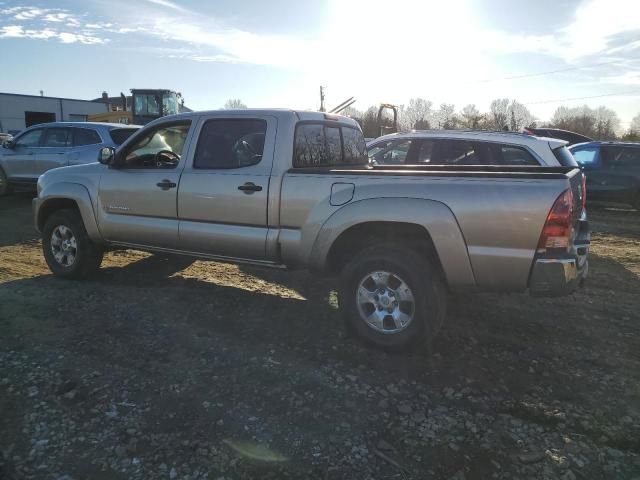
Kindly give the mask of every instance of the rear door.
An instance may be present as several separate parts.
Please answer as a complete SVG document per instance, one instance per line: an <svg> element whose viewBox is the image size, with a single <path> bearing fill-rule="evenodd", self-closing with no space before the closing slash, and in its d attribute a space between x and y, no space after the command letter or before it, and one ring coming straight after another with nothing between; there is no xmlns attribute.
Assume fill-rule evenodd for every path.
<svg viewBox="0 0 640 480"><path fill-rule="evenodd" d="M68 165L68 155L71 151L71 136L70 128L66 127L47 127L45 131L44 137L37 155L37 160L38 174L42 174L48 170Z"/></svg>
<svg viewBox="0 0 640 480"><path fill-rule="evenodd" d="M37 163L37 153L41 149L40 144L43 137L44 128L35 128L24 133L16 138L14 147L10 149L8 148L2 150L3 166L9 179L14 182L31 183L35 183L39 175Z"/></svg>
<svg viewBox="0 0 640 480"><path fill-rule="evenodd" d="M68 156L68 165L76 165L96 162L98 151L101 145L105 143L97 131L91 128L75 127L71 127L71 141L72 145L71 150Z"/></svg>
<svg viewBox="0 0 640 480"><path fill-rule="evenodd" d="M221 256L262 260L266 258L266 244L268 229L267 207L269 184L275 146L277 121L275 117L264 115L234 115L227 117L204 117L200 120L198 139L192 161L186 167L181 180L178 195L179 234L181 249Z"/></svg>
<svg viewBox="0 0 640 480"><path fill-rule="evenodd" d="M638 190L638 182L640 178L640 148L622 145L603 145L601 149L602 163L602 167L597 178L601 200L626 203L633 203Z"/></svg>

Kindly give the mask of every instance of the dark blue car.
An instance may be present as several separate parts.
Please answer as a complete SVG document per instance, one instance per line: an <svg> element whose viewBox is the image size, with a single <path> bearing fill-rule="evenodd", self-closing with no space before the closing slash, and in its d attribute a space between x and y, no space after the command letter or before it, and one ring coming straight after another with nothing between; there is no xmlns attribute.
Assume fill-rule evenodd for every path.
<svg viewBox="0 0 640 480"><path fill-rule="evenodd" d="M640 143L594 141L570 146L569 149L578 163L583 169L587 178L587 199L628 204L640 210Z"/></svg>

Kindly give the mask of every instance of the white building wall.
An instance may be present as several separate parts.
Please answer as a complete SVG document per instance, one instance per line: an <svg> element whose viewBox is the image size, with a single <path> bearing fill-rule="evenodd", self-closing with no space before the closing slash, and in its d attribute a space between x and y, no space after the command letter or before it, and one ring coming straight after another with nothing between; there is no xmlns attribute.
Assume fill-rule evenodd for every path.
<svg viewBox="0 0 640 480"><path fill-rule="evenodd" d="M29 111L38 112L45 112L55 114L55 121L71 121L80 119L88 115L109 111L107 104L82 100L12 94L0 93L0 132L5 132L11 130L22 130L26 128L25 119L25 112Z"/></svg>

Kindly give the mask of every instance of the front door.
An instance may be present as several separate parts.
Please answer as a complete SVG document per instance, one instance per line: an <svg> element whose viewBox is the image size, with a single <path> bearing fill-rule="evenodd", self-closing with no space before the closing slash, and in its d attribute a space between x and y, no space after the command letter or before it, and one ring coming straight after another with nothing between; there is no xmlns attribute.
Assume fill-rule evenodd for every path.
<svg viewBox="0 0 640 480"><path fill-rule="evenodd" d="M157 125L151 129L141 131L137 138L130 143L126 149L118 152L116 168L110 168L101 176L98 201L99 228L104 238L110 242L141 246L166 248L173 249L178 248L177 195L181 174L184 167L184 154L189 144L190 121L174 121Z"/></svg>
<svg viewBox="0 0 640 480"><path fill-rule="evenodd" d="M178 196L179 231L181 248L191 251L227 257L265 260L266 256L266 244L268 229L267 208L270 176L275 145L276 121L275 117L234 113L222 118L202 118L200 125L197 146L182 176Z"/></svg>
<svg viewBox="0 0 640 480"><path fill-rule="evenodd" d="M13 148L7 148L2 150L3 158L3 163L6 174L12 182L29 183L35 183L39 175L37 163L37 154L41 149L40 144L43 136L44 128L37 128L28 131L17 137Z"/></svg>

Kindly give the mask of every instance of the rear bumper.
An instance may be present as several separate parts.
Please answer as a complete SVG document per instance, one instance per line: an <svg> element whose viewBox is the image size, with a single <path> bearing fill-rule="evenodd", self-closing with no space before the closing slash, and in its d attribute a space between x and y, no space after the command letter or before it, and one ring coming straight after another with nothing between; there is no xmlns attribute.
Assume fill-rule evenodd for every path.
<svg viewBox="0 0 640 480"><path fill-rule="evenodd" d="M588 257L590 241L590 231L585 210L576 224L576 235L568 252L554 254L548 253L535 259L529 279L529 291L532 296L541 296L556 297L569 295L582 286L588 274Z"/></svg>
<svg viewBox="0 0 640 480"><path fill-rule="evenodd" d="M586 259L582 262L575 258L558 258L556 259L539 259L535 261L531 274L529 285L530 294L533 296L564 296L569 294L581 287L588 274L588 262Z"/></svg>

